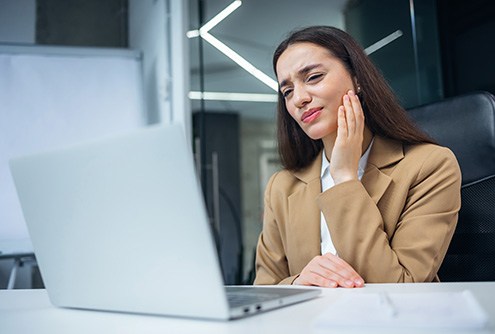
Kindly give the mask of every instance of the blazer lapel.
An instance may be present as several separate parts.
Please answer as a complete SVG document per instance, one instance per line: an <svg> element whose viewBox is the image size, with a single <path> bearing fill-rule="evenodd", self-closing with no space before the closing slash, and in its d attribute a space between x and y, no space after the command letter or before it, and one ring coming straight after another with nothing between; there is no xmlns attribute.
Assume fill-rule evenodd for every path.
<svg viewBox="0 0 495 334"><path fill-rule="evenodd" d="M293 253L300 262L295 266L303 266L300 268L291 268L297 271L302 269L312 258L320 254L321 251L320 246L321 241L320 232L320 211L317 204L316 199L321 192L321 182L320 178L321 168L321 153L310 166L302 171L293 174L306 185L289 196L289 224L287 228L288 248L288 252Z"/></svg>
<svg viewBox="0 0 495 334"><path fill-rule="evenodd" d="M401 143L396 141L386 139L379 136L375 136L372 148L368 159L368 163L364 174L361 181L363 185L368 192L373 201L377 204L390 184L392 178L383 171L386 167L396 163L404 157L403 147Z"/></svg>

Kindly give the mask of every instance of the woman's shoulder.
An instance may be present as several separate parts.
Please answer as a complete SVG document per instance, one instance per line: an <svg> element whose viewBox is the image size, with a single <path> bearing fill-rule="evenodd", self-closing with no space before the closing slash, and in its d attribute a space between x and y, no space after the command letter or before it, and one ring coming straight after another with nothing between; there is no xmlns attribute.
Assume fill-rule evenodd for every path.
<svg viewBox="0 0 495 334"><path fill-rule="evenodd" d="M412 164L418 166L420 174L430 174L436 171L460 176L460 170L459 165L454 153L448 148L440 145L428 143L421 143L423 144L404 145L404 157L403 162L406 164Z"/></svg>
<svg viewBox="0 0 495 334"><path fill-rule="evenodd" d="M295 173L289 170L285 169L281 169L273 174L270 178L267 187L270 188L278 190L286 189L287 188L291 188L293 185L298 183L298 179L295 175Z"/></svg>
<svg viewBox="0 0 495 334"><path fill-rule="evenodd" d="M368 162L380 168L385 167L411 167L421 165L428 162L434 165L442 161L457 163L455 156L450 149L436 144L428 143L408 144L397 140L379 136L376 135Z"/></svg>
<svg viewBox="0 0 495 334"><path fill-rule="evenodd" d="M273 196L279 195L283 197L289 196L294 193L304 188L307 184L307 183L312 181L316 178L319 178L319 172L316 167L317 161L312 163L309 167L299 171L293 171L285 169L280 170L274 173L269 180L265 190Z"/></svg>
<svg viewBox="0 0 495 334"><path fill-rule="evenodd" d="M429 143L423 143L419 144L404 144L404 157L408 159L419 159L419 161L426 160L436 161L447 160L456 161L454 153L448 148L440 145Z"/></svg>

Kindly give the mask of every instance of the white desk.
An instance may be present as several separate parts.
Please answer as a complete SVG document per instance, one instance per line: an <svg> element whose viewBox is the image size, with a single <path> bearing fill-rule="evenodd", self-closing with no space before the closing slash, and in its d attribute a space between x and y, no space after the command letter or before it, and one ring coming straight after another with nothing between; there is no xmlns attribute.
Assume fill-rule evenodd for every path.
<svg viewBox="0 0 495 334"><path fill-rule="evenodd" d="M380 291L395 292L425 292L470 290L490 317L489 327L482 331L474 331L474 333L495 333L495 281L484 283L438 283L416 284L371 284L362 289L323 289L321 297L295 305L249 317L244 319L226 322L209 321L152 316L55 308L50 303L45 290L0 290L0 334L21 333L47 333L51 334L64 333L83 333L87 334L106 333L211 333L219 334L226 333L296 333L300 334L313 333L416 333L430 333L429 331L397 330L381 330L372 331L368 328L330 329L323 331L314 327L312 322L317 315L335 300L348 293L376 292ZM466 333L460 331L454 333Z"/></svg>

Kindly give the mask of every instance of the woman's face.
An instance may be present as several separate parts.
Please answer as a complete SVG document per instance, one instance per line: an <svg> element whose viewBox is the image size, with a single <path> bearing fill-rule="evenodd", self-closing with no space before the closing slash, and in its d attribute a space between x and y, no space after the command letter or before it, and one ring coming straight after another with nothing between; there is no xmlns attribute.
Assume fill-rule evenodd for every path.
<svg viewBox="0 0 495 334"><path fill-rule="evenodd" d="M322 139L329 136L335 137L337 128L337 117L339 105L343 105L343 97L350 89L354 90L354 80L339 59L334 56L326 49L318 45L307 42L301 42L289 46L281 55L276 64L276 69L280 90L285 100L286 107L289 113L307 135L313 140Z"/></svg>

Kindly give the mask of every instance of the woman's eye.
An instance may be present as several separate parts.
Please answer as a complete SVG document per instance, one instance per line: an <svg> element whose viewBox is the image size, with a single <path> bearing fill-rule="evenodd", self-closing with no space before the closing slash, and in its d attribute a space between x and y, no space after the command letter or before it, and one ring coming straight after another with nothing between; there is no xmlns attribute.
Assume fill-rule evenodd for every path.
<svg viewBox="0 0 495 334"><path fill-rule="evenodd" d="M312 75L308 77L308 81L312 81L318 79L324 75L322 74L316 74Z"/></svg>
<svg viewBox="0 0 495 334"><path fill-rule="evenodd" d="M283 90L282 95L285 99L292 91L291 89L288 89L284 91Z"/></svg>

